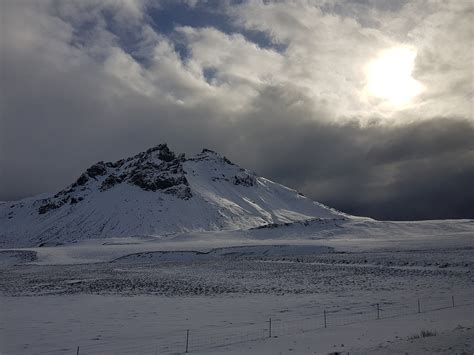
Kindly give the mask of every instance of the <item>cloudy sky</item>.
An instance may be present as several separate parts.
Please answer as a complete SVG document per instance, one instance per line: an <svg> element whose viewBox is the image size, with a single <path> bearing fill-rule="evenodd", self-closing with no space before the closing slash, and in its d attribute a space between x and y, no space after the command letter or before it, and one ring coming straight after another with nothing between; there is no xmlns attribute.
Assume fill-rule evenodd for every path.
<svg viewBox="0 0 474 355"><path fill-rule="evenodd" d="M350 213L384 219L406 219L474 217L474 121L473 110L474 72L474 4L467 0L440 1L366 0L211 1L81 0L1 0L0 5L0 200L17 199L48 191L57 191L73 181L83 170L98 160L117 160L166 141L174 151L193 154L205 147L218 151L243 166L296 189L317 200Z"/></svg>

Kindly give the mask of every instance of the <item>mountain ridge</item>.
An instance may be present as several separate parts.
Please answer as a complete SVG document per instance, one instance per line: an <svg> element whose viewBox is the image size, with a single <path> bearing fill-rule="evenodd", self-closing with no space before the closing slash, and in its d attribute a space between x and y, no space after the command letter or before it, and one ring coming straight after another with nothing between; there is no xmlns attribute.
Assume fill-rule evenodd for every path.
<svg viewBox="0 0 474 355"><path fill-rule="evenodd" d="M247 229L274 223L286 223L315 218L346 218L344 214L307 198L292 189L276 183L238 166L225 157L207 148L189 158L171 151L166 144L160 144L133 156L113 162L99 162L86 169L77 180L62 190L54 194L12 202L5 202L0 205L0 243L3 247L13 245L31 246L70 243L85 239L144 235L157 236L173 233L193 231Z"/></svg>

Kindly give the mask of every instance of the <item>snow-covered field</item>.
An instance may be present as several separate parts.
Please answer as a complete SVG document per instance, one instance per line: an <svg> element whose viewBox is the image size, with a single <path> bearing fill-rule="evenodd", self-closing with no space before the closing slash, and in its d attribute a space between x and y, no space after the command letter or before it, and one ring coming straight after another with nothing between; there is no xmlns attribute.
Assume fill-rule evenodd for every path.
<svg viewBox="0 0 474 355"><path fill-rule="evenodd" d="M270 255L248 256L245 252L253 248L225 248L225 254L218 250L207 253L177 252L147 252L134 254L104 263L57 265L42 265L30 264L0 269L3 295L16 296L71 294L112 294L125 295L148 294L171 296L254 294L302 294L364 292L375 293L385 291L404 290L412 295L435 289L437 293L451 290L470 289L474 280L474 268L473 251L469 249L402 251L396 253L388 251L370 252L336 253L331 249L319 247L311 249L318 253L303 255Z"/></svg>
<svg viewBox="0 0 474 355"><path fill-rule="evenodd" d="M301 231L312 231L312 226L279 226L254 230L181 234L167 241L150 238L117 238L79 243L66 246L4 250L0 251L1 314L0 327L0 352L5 354L72 353L80 346L80 353L184 353L186 330L190 330L189 343L191 353L209 353L300 354L355 350L361 353L382 353L380 349L406 349L431 339L407 340L423 328L437 331L435 348L449 350L448 334L469 344L474 322L474 286L474 247L470 221L456 223L440 221L392 225L365 229L358 232L340 232L324 238L312 238L309 232L303 240ZM266 340L270 316L273 320L273 337ZM327 310L328 329L323 326L323 311ZM381 320L376 320L376 303L380 304ZM453 294L457 307L450 308ZM416 313L419 299L422 313ZM439 230L430 235L422 231ZM400 231L391 236L396 225ZM348 225L347 230L353 231L356 227Z"/></svg>
<svg viewBox="0 0 474 355"><path fill-rule="evenodd" d="M296 354L327 353L331 351L377 347L381 343L385 346L408 338L421 330L431 330L439 333L452 330L460 325L467 328L473 327L474 306L463 306L418 314L410 314L378 320L374 317L350 324L331 324L325 329L320 326L319 309L325 305L350 302L353 309L361 299L352 297L332 299L331 295L249 295L214 297L201 296L172 298L168 297L140 296L129 297L89 295L22 297L2 298L2 354L74 353L79 345L83 354L98 353L117 354L166 353L161 346L165 343L173 353L183 353L185 349L186 329L190 329L190 353L219 354L225 353L240 354ZM273 338L267 338L269 314L273 317ZM237 343L226 346L219 346L227 337L235 336ZM304 331L311 322L315 324L312 330ZM394 298L401 296L395 293Z"/></svg>

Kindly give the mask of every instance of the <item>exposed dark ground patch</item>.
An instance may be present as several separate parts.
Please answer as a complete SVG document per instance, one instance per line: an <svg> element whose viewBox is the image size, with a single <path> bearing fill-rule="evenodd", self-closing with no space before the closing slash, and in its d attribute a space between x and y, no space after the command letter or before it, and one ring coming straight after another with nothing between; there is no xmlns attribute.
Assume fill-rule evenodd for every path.
<svg viewBox="0 0 474 355"><path fill-rule="evenodd" d="M298 256L217 258L212 260L160 262L155 264L144 263L122 264L106 263L71 265L28 265L6 266L0 268L1 296L25 296L59 294L111 294L124 295L151 294L173 296L237 294L301 294L367 292L374 292L396 290L406 290L412 293L429 289L444 290L465 288L471 290L474 286L474 250L468 249L446 251L377 252L371 253L334 253Z"/></svg>

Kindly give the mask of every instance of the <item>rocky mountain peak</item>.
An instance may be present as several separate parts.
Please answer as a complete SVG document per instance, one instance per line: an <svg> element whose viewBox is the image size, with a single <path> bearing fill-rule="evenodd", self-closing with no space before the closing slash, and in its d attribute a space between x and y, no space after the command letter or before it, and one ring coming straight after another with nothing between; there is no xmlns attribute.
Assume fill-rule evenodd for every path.
<svg viewBox="0 0 474 355"><path fill-rule="evenodd" d="M136 186L146 191L159 191L185 200L191 198L192 194L182 165L186 159L184 154L177 155L165 144L158 145L127 159L122 159L115 162L105 162L101 161L91 166L69 187L59 192L52 198L43 199L38 209L38 214L43 214L67 204L74 204L82 201L86 196L95 191L104 192L119 184L125 183Z"/></svg>
<svg viewBox="0 0 474 355"><path fill-rule="evenodd" d="M86 200L93 195L101 194L124 184L134 186L146 191L163 193L181 200L187 200L193 197L193 193L188 178L199 176L214 183L222 182L244 187L255 187L257 182L257 175L237 166L224 156L210 149L203 149L200 153L187 160L184 154L176 154L170 150L167 144L159 144L131 157L113 162L100 161L86 169L73 184L51 197L41 199L36 202L38 214L45 214L66 205L74 205ZM187 164L190 176L185 169L185 164Z"/></svg>
<svg viewBox="0 0 474 355"><path fill-rule="evenodd" d="M211 160L220 161L230 165L235 165L235 164L231 162L228 158L210 149L204 148L200 153L194 156L191 160L199 161L200 160Z"/></svg>
<svg viewBox="0 0 474 355"><path fill-rule="evenodd" d="M296 191L273 182L230 162L226 157L208 149L187 159L183 154L176 154L165 144L160 144L133 156L113 162L100 161L85 169L75 182L56 194L29 198L9 205L0 203L0 245L18 245L18 240L24 245L53 245L87 239L126 236L146 235L155 236L186 231L227 230L250 228L273 223L287 223L315 217L334 218L339 213L299 195Z"/></svg>

